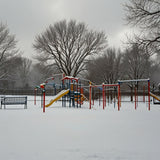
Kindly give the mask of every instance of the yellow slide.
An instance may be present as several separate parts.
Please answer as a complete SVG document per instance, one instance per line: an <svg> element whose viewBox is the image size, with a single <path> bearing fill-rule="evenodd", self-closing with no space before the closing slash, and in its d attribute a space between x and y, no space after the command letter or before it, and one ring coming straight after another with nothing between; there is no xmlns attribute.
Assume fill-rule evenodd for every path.
<svg viewBox="0 0 160 160"><path fill-rule="evenodd" d="M81 94L83 100L89 101L84 94Z"/></svg>
<svg viewBox="0 0 160 160"><path fill-rule="evenodd" d="M54 99L51 100L49 104L45 105L45 107L49 107L51 105L56 101L58 100L65 95L69 93L69 89L67 90L63 90L57 94L54 98Z"/></svg>
<svg viewBox="0 0 160 160"><path fill-rule="evenodd" d="M150 92L150 96L151 96L157 100L160 101L160 98L158 97L154 94Z"/></svg>
<svg viewBox="0 0 160 160"><path fill-rule="evenodd" d="M81 94L81 102L85 101L84 100L88 101L88 100L85 96L84 94ZM77 101L77 94L75 97L75 101ZM78 99L80 96L80 95L78 95Z"/></svg>

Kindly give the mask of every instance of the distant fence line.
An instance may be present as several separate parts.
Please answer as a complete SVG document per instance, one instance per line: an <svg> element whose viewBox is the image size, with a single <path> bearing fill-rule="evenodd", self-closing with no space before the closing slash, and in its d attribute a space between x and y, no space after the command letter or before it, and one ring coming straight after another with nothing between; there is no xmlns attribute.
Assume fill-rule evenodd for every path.
<svg viewBox="0 0 160 160"><path fill-rule="evenodd" d="M34 95L35 93L34 89L0 89L0 95ZM55 93L54 89L46 89L46 95L50 96L55 95ZM121 95L127 95L125 96L130 95L131 95L131 91L121 91ZM37 90L37 95L41 95L42 93L42 91L41 90ZM89 92L85 91L84 90L84 93L87 97L89 94ZM142 95L144 94L141 90L141 92L138 92L138 95ZM95 96L97 95L98 97L99 92L95 92L97 93L94 93L94 97ZM148 93L146 90L145 93L146 96ZM114 92L110 92L109 94L114 94ZM57 94L60 90L57 89ZM158 92L153 92L159 94L159 90ZM134 95L134 90L133 92L133 97ZM101 91L100 94L102 94ZM106 93L107 95L107 92Z"/></svg>
<svg viewBox="0 0 160 160"><path fill-rule="evenodd" d="M33 89L0 89L0 95L34 95L35 94L35 90ZM46 91L46 95L54 95L54 90L52 89L47 89ZM42 93L42 91L41 90L37 90L36 93L37 95L41 95Z"/></svg>

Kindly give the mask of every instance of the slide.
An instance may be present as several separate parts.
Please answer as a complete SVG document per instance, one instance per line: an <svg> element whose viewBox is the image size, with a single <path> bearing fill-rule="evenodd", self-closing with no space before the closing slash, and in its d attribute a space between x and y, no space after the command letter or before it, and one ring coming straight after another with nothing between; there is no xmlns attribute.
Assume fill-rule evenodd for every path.
<svg viewBox="0 0 160 160"><path fill-rule="evenodd" d="M160 98L158 97L154 94L150 92L150 96L151 96L157 100L160 101Z"/></svg>
<svg viewBox="0 0 160 160"><path fill-rule="evenodd" d="M81 93L81 102L85 101L84 100L88 101L88 100L83 93L82 95ZM77 94L75 97L75 101L77 101ZM79 94L78 97L80 96Z"/></svg>
<svg viewBox="0 0 160 160"><path fill-rule="evenodd" d="M63 90L57 94L54 98L54 99L51 100L49 104L45 105L45 107L47 107L51 106L54 102L58 100L65 95L69 93L69 89L67 90Z"/></svg>
<svg viewBox="0 0 160 160"><path fill-rule="evenodd" d="M84 94L81 94L83 100L89 101Z"/></svg>

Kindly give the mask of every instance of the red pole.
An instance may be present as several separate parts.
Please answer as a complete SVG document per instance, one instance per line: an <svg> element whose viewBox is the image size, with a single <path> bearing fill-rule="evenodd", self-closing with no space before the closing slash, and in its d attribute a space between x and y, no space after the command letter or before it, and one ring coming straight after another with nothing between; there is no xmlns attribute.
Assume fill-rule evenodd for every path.
<svg viewBox="0 0 160 160"><path fill-rule="evenodd" d="M150 110L150 80L148 80L148 110Z"/></svg>
<svg viewBox="0 0 160 160"><path fill-rule="evenodd" d="M119 85L119 105L121 108L121 96L120 87L120 83Z"/></svg>
<svg viewBox="0 0 160 160"><path fill-rule="evenodd" d="M107 96L106 91L106 87L104 85L104 92L105 104L105 108L106 106L106 100Z"/></svg>
<svg viewBox="0 0 160 160"><path fill-rule="evenodd" d="M136 104L137 106L136 102L137 98L136 91L136 86L135 89L135 111L136 109Z"/></svg>
<svg viewBox="0 0 160 160"><path fill-rule="evenodd" d="M89 109L91 109L91 96L92 86L90 84L89 93Z"/></svg>
<svg viewBox="0 0 160 160"><path fill-rule="evenodd" d="M94 106L94 89L93 87L93 91L92 93L93 95L92 96L92 101Z"/></svg>
<svg viewBox="0 0 160 160"><path fill-rule="evenodd" d="M36 90L38 89L35 89L34 92L34 105L36 105Z"/></svg>
<svg viewBox="0 0 160 160"><path fill-rule="evenodd" d="M45 89L43 92L43 112L45 112Z"/></svg>
<svg viewBox="0 0 160 160"><path fill-rule="evenodd" d="M105 96L104 85L102 85L102 89L103 97L103 110L105 107Z"/></svg>
<svg viewBox="0 0 160 160"><path fill-rule="evenodd" d="M118 112L120 109L120 85L118 85Z"/></svg>

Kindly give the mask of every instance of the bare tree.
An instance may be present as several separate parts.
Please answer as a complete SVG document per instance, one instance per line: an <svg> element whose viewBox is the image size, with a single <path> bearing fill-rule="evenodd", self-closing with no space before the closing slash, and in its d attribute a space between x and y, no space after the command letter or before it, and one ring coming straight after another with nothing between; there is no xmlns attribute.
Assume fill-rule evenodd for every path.
<svg viewBox="0 0 160 160"><path fill-rule="evenodd" d="M18 59L20 59L16 56L13 56L15 57L5 59L4 61L3 59L3 63L0 64L3 64L0 68L1 77L0 82L0 88L7 89L12 88L10 87L14 88L16 83L16 79L15 79L17 76L17 68L19 64L20 64Z"/></svg>
<svg viewBox="0 0 160 160"><path fill-rule="evenodd" d="M33 65L31 70L32 84L34 86L39 84L43 82L45 82L43 81L50 77L52 77L52 75L58 73L56 69L52 66L45 65L45 63L37 63Z"/></svg>
<svg viewBox="0 0 160 160"><path fill-rule="evenodd" d="M67 23L66 20L64 20L49 26L44 33L36 37L35 44L33 45L36 50L37 50L39 54L37 57L38 60L44 62L49 65L54 63L58 67L59 71L64 73L69 76L75 76L77 75L85 69L85 62L89 56L96 54L99 54L106 46L106 37L104 33L105 32L99 32L93 31L88 29L84 23L77 23L76 21L72 20Z"/></svg>
<svg viewBox="0 0 160 160"><path fill-rule="evenodd" d="M137 44L134 44L124 52L123 59L123 70L124 76L123 74L123 79L145 79L150 77L151 76L151 72L152 62L149 54L145 52L146 51ZM128 85L131 90L131 102L133 99L133 88L136 86L138 89L138 84L130 83Z"/></svg>
<svg viewBox="0 0 160 160"><path fill-rule="evenodd" d="M88 64L88 76L87 78L96 83L100 83L99 84L104 82L109 84L116 83L118 79L120 79L122 75L121 69L122 61L122 56L120 51L118 50L117 52L116 50L112 48L113 49L107 49L102 56L90 61Z"/></svg>
<svg viewBox="0 0 160 160"><path fill-rule="evenodd" d="M125 79L135 79L148 78L150 76L149 73L149 69L151 65L150 56L146 53L144 49L139 47L139 46L135 44L130 48L126 49L125 54L124 52L123 65L124 66L123 68L125 75L124 74Z"/></svg>
<svg viewBox="0 0 160 160"><path fill-rule="evenodd" d="M10 34L9 31L9 30L5 24L4 26L1 22L0 24L0 79L6 78L5 77L9 74L9 70L7 68L7 62L11 60L10 59L14 57L18 52L17 48L16 50L16 45L17 41L15 40L15 36Z"/></svg>
<svg viewBox="0 0 160 160"><path fill-rule="evenodd" d="M1 71L2 73L2 70L5 75L6 76L1 79L1 88L10 89L16 87L22 87L22 83L21 83L25 77L29 78L29 75L25 75L26 73L27 72L23 70L24 66L23 68L23 59L20 55L16 55L16 56L8 58L6 59L8 60L3 61L3 65L1 69L2 69ZM20 78L20 74L21 76L23 78ZM22 74L23 71L23 76Z"/></svg>
<svg viewBox="0 0 160 160"><path fill-rule="evenodd" d="M20 61L20 64L18 65L17 72L17 77L18 77L17 81L19 82L19 86L22 86L23 88L25 87L29 87L30 75L31 71L31 67L32 61L30 59L22 57L19 57Z"/></svg>
<svg viewBox="0 0 160 160"><path fill-rule="evenodd" d="M136 42L144 46L149 49L150 49L150 53L152 54L156 52L159 53L160 49L160 1L158 0L130 0L130 3L126 4L125 3L126 17L126 21L130 24L134 26L138 26L140 28L141 34L142 35L135 36Z"/></svg>

